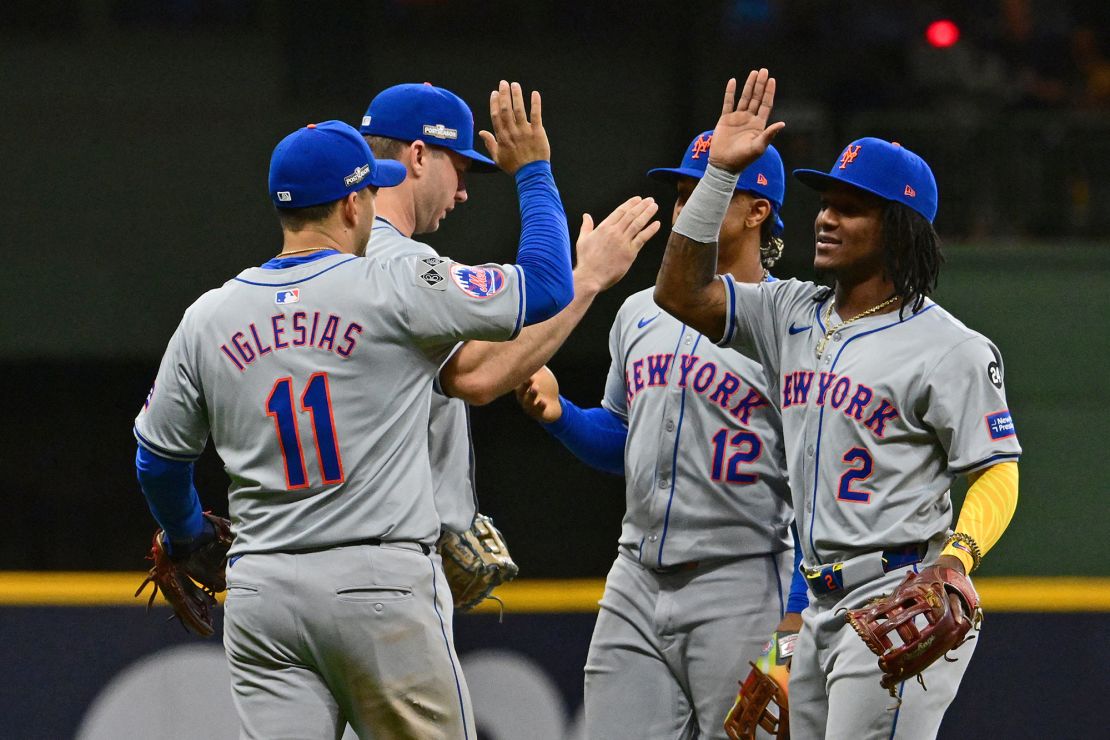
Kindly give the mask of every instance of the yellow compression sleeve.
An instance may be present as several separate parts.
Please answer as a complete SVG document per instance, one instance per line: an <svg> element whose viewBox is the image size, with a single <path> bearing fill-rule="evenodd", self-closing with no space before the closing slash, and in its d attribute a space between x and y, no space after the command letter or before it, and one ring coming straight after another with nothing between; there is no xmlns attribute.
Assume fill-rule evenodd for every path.
<svg viewBox="0 0 1110 740"><path fill-rule="evenodd" d="M970 536L978 545L982 557L997 543L1011 521L1017 505L1019 476L1017 462L1004 462L969 475L971 483L959 515L956 531ZM964 564L966 572L970 573L975 560L970 553L954 544L945 547L941 554L957 556Z"/></svg>

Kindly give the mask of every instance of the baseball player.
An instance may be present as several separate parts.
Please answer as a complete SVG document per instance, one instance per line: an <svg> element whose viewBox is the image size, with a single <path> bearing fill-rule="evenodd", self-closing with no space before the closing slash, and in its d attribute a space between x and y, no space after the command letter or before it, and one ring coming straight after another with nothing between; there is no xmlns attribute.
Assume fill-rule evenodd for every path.
<svg viewBox="0 0 1110 740"><path fill-rule="evenodd" d="M585 213L574 273L574 300L553 319L525 329L511 342L470 341L457 347L432 395L429 436L437 508L444 528L459 533L469 528L478 510L468 404L483 405L512 389L541 367L565 340L599 292L613 285L627 272L640 248L657 232L660 223L651 221L658 208L652 199L631 198L594 229L592 219ZM499 166L517 179L518 186L532 176L539 164L513 171L513 162L502 157L495 137L486 131L480 132L497 163L473 149L474 124L472 111L460 97L445 89L428 84L398 84L381 92L370 102L360 129L377 157L403 162L408 174L402 185L382 192L377 201L377 217L368 255L379 260L414 254L435 260L439 254L430 246L411 237L435 232L448 213L467 200L466 174L496 172ZM503 82L490 112L492 119L502 116L501 106L522 94L519 84ZM521 202L521 239L549 225L537 219L537 212Z"/></svg>
<svg viewBox="0 0 1110 740"><path fill-rule="evenodd" d="M796 177L822 194L816 222L815 268L833 276L833 288L792 280L750 285L714 273L717 235L737 174L758 158L784 124L767 125L776 86L765 70L750 73L737 104L735 80L729 82L710 151L710 165L672 229L654 297L669 312L725 345L762 362L782 411L790 486L804 555L803 570L812 595L797 642L790 679L790 725L795 736L841 738L934 737L977 643L969 642L923 671L924 686L910 680L897 685L898 703L881 686L877 659L847 624L844 613L894 589L906 574L933 564L968 574L1003 533L1016 507L1019 446L1004 392L1002 360L996 347L929 299L942 261L932 223L937 207L937 189L931 170L921 158L897 144L867 137L848 144L828 173L798 169ZM972 483L954 530L950 488L957 475L967 475Z"/></svg>
<svg viewBox="0 0 1110 740"><path fill-rule="evenodd" d="M696 330L662 312L648 288L627 298L610 331L611 364L601 407L582 410L558 394L556 378L545 368L517 391L524 410L589 465L626 477L626 508L617 557L609 573L585 668L585 728L587 738L724 738L723 721L736 694L736 682L785 611L800 612L806 602L786 602L794 561L780 417L761 367L752 360L716 346ZM780 256L784 175L780 155L770 147L735 182L721 230L720 270L745 283L772 280L766 269ZM676 219L704 171L713 132L707 130L691 141L678 167L651 169L649 176L677 184Z"/></svg>
<svg viewBox="0 0 1110 740"><path fill-rule="evenodd" d="M410 256L385 262L360 258L373 228L375 191L402 182L404 167L375 159L359 131L335 120L302 128L279 142L271 160L269 188L285 238L280 254L204 295L187 310L166 351L150 396L135 421L138 475L152 512L168 537L172 554L181 558L210 539L192 483L191 461L200 455L210 434L230 476L229 504L235 539L229 553L224 638L243 738L337 737L348 722L360 737L476 738L469 697L453 647L450 597L433 544L439 534L427 440L430 382L456 342L465 339L504 340L516 335L524 325L546 320L569 302L572 290L569 245L556 224L566 218L545 159L548 151L534 95L531 121L512 113L494 122L501 160L538 171L521 189L521 195L549 226L520 244L516 264L468 266L445 258Z"/></svg>

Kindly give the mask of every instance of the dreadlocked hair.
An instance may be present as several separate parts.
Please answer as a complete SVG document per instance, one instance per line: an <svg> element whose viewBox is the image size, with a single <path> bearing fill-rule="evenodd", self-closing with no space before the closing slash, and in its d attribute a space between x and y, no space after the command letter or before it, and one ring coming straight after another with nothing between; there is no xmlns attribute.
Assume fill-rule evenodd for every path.
<svg viewBox="0 0 1110 740"><path fill-rule="evenodd" d="M908 304L911 308L911 313L916 313L922 307L925 298L935 290L940 267L945 261L940 249L939 238L932 224L918 212L899 202L889 201L884 206L882 215L881 234L885 272L894 285L895 294L903 298L900 317Z"/></svg>
<svg viewBox="0 0 1110 740"><path fill-rule="evenodd" d="M760 262L765 269L769 269L776 263L783 253L784 243L782 239L772 234L775 223L775 215L773 211L761 224L760 242Z"/></svg>

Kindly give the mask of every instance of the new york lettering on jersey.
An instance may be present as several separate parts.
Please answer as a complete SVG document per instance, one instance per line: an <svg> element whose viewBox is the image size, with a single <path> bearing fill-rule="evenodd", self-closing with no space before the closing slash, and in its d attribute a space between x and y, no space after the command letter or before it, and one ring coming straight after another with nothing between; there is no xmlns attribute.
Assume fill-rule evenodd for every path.
<svg viewBox="0 0 1110 740"><path fill-rule="evenodd" d="M867 317L835 331L820 356L813 351L827 330L822 312L830 298L821 286L790 280L756 287L726 282L732 312L725 335L736 348L763 359L779 379L775 402L781 409L790 462L797 517L807 563L834 562L895 543L917 543L943 537L953 518L950 488L957 475L1020 456L1014 424L1007 408L999 352L985 337L969 329L936 303L927 300L919 311ZM919 350L925 342L934 350L926 353ZM843 319L834 315L830 322L834 327Z"/></svg>
<svg viewBox="0 0 1110 740"><path fill-rule="evenodd" d="M778 552L788 548L789 496L782 473L786 465L778 427L779 411L770 400L761 366L734 352L723 350L656 307L650 289L630 296L618 314L611 335L612 363L603 404L628 422L630 439L638 442L625 448L627 509L620 544L636 552L642 562L655 568L683 562Z"/></svg>

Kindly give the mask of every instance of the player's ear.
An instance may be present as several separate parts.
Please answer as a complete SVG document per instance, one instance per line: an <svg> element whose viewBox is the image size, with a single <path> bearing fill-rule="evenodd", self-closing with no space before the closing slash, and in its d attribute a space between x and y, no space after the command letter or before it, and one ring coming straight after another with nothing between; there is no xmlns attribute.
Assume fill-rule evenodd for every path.
<svg viewBox="0 0 1110 740"><path fill-rule="evenodd" d="M346 195L340 203L340 211L344 226L349 227L355 226L358 222L359 208L364 206L360 202L362 190L360 190Z"/></svg>
<svg viewBox="0 0 1110 740"><path fill-rule="evenodd" d="M748 214L745 220L745 226L750 229L759 228L764 221L772 216L772 207L769 200L762 198L752 198Z"/></svg>
<svg viewBox="0 0 1110 740"><path fill-rule="evenodd" d="M423 174L427 166L431 153L426 144L420 140L415 140L409 146L409 168L412 176L419 177Z"/></svg>

